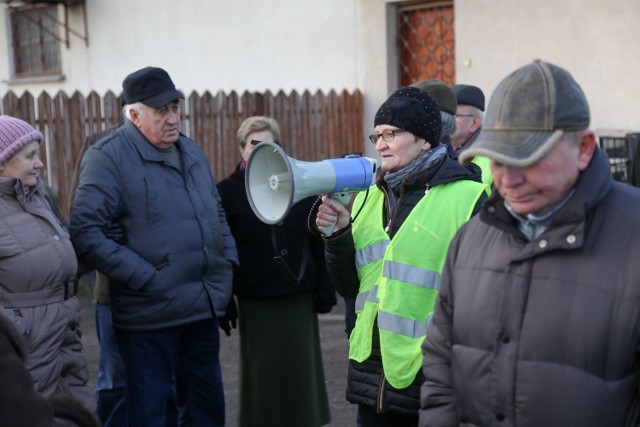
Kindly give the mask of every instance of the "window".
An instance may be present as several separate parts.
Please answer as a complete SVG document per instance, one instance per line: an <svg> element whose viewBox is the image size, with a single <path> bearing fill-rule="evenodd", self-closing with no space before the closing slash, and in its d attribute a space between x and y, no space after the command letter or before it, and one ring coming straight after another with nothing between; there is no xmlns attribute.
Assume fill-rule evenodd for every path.
<svg viewBox="0 0 640 427"><path fill-rule="evenodd" d="M13 8L10 12L13 61L14 77L25 77L55 75L61 74L60 43L57 5L41 7Z"/></svg>

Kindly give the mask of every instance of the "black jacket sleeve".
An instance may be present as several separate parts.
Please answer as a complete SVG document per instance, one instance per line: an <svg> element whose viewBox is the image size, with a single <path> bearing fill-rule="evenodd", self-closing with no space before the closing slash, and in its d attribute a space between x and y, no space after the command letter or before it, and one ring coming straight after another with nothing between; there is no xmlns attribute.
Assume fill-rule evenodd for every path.
<svg viewBox="0 0 640 427"><path fill-rule="evenodd" d="M359 280L355 263L355 247L353 237L351 230L351 226L349 226L328 238L324 238L325 246L325 257L329 277L339 294L345 298L355 299L359 290Z"/></svg>
<svg viewBox="0 0 640 427"><path fill-rule="evenodd" d="M314 291L316 311L319 313L326 313L330 312L333 306L337 304L334 284L329 277L322 240L320 236L316 235L311 235L308 237L310 240L311 252L310 256L314 256L316 267L316 287Z"/></svg>

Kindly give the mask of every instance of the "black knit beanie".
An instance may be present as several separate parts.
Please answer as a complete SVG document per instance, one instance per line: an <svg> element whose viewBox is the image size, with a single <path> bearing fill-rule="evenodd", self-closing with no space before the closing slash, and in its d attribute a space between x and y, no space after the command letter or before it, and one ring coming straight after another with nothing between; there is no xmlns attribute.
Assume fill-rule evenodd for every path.
<svg viewBox="0 0 640 427"><path fill-rule="evenodd" d="M374 127L383 124L397 127L408 131L430 143L432 147L438 145L441 136L442 126L440 110L439 104L426 92L416 87L409 86L398 89L381 105L375 116L374 123Z"/></svg>

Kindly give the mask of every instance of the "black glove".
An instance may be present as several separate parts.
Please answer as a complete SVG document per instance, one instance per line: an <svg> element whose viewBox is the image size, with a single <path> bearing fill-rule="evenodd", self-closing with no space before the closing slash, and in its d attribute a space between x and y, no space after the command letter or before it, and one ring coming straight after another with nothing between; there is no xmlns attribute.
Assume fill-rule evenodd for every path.
<svg viewBox="0 0 640 427"><path fill-rule="evenodd" d="M225 315L219 318L219 326L224 332L226 336L231 336L231 329L236 329L238 316L237 309L235 301L232 297L225 311Z"/></svg>
<svg viewBox="0 0 640 427"><path fill-rule="evenodd" d="M315 307L317 313L321 314L328 313L332 310L333 306L337 304L335 293L334 289L327 287L323 288L318 286L315 291L314 299Z"/></svg>

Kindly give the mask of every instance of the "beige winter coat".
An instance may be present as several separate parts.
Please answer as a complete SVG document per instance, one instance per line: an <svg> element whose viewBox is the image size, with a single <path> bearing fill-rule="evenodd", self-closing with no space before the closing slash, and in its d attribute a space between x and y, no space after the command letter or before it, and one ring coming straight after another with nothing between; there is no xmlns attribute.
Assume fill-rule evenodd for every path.
<svg viewBox="0 0 640 427"><path fill-rule="evenodd" d="M86 357L82 351L79 302L74 295L74 285L77 268L76 257L67 233L37 190L32 189L25 195L19 181L5 178L0 180L0 312L10 319L25 338L28 355L26 365L33 378L36 389L46 396L61 393L70 393L91 409L95 406L92 392L88 386L88 369Z"/></svg>

